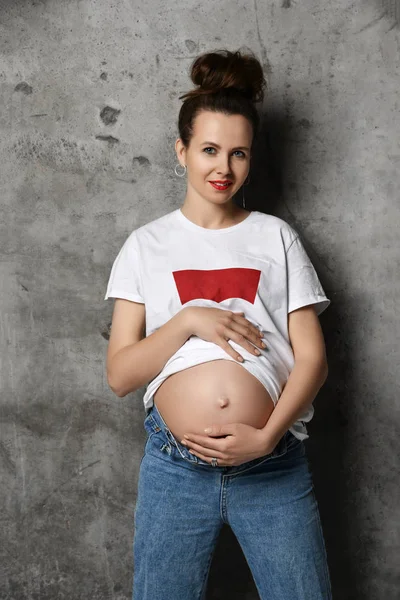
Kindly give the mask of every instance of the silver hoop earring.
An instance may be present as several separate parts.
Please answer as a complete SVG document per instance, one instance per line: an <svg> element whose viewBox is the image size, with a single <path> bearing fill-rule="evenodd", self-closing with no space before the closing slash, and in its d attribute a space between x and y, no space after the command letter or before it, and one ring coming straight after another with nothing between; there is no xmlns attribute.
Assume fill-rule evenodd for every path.
<svg viewBox="0 0 400 600"><path fill-rule="evenodd" d="M181 166L183 166L178 163L175 167L175 174L180 177L183 177L186 173L187 169L186 165L183 167L184 169L183 173L178 173L177 171L177 167Z"/></svg>

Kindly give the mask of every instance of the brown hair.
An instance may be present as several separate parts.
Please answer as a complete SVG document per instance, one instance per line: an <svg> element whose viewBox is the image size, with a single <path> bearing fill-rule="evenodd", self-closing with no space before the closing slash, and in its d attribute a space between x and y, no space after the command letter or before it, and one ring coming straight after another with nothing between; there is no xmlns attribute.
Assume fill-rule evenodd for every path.
<svg viewBox="0 0 400 600"><path fill-rule="evenodd" d="M179 113L178 124L179 134L184 146L188 147L193 134L193 127L194 121L199 112L204 110L228 114L241 114L249 120L253 128L253 142L258 133L259 116L254 103L263 101L264 97L263 89L266 84L262 67L259 61L251 51L243 55L239 50L234 52L224 49L199 55L193 62L190 69L190 76L192 81L197 87L179 97L184 100Z"/></svg>

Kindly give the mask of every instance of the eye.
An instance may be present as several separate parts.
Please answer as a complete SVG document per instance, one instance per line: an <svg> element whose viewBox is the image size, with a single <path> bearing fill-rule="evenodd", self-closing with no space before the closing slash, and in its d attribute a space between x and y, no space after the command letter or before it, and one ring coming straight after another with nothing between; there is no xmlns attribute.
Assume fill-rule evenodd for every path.
<svg viewBox="0 0 400 600"><path fill-rule="evenodd" d="M246 156L244 152L239 150L238 150L234 152L239 152L241 156L239 157L241 158L245 158ZM209 153L205 151L209 150L213 150L215 149L211 147L207 147L203 149L203 152L207 153L208 155Z"/></svg>

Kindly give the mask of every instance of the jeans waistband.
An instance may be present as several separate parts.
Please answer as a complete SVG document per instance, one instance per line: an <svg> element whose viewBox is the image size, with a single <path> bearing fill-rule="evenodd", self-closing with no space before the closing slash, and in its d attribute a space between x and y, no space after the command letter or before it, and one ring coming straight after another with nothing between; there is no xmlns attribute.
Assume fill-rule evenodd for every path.
<svg viewBox="0 0 400 600"><path fill-rule="evenodd" d="M153 416L161 428L165 430L166 428L169 432L169 429L167 425L161 415L156 405L154 403L151 410L152 417Z"/></svg>
<svg viewBox="0 0 400 600"><path fill-rule="evenodd" d="M284 434L272 452L263 456L237 466L220 466L212 467L210 463L203 460L195 455L189 453L189 450L176 439L168 427L154 403L145 417L145 429L150 434L162 430L168 441L168 446L175 446L181 457L192 463L204 465L213 469L231 473L238 472L248 469L251 466L255 466L257 463L262 462L268 458L279 456L285 453L290 442L289 439L293 438L294 441L299 442L292 435L289 430ZM172 450L169 447L169 452Z"/></svg>
<svg viewBox="0 0 400 600"><path fill-rule="evenodd" d="M146 415L145 422L145 429L149 434L162 430L168 441L169 453L171 450L171 445L175 446L181 457L192 463L204 465L216 469L219 467L211 467L211 464L190 453L188 448L182 445L179 440L177 440L168 427L157 408L157 407L154 403ZM220 467L218 468L226 470L228 467Z"/></svg>

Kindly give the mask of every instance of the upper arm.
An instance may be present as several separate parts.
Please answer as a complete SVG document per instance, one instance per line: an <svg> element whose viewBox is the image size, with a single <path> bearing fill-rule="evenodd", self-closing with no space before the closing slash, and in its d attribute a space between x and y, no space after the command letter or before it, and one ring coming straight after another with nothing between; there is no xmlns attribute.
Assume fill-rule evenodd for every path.
<svg viewBox="0 0 400 600"><path fill-rule="evenodd" d="M323 334L314 304L310 304L288 313L288 332L294 355L297 360L305 358L319 361L327 367L328 369L325 344Z"/></svg>
<svg viewBox="0 0 400 600"><path fill-rule="evenodd" d="M124 299L116 298L115 300L112 318L111 330L107 353L107 372L109 375L111 361L117 352L126 346L131 345L136 343L145 337L145 304Z"/></svg>

